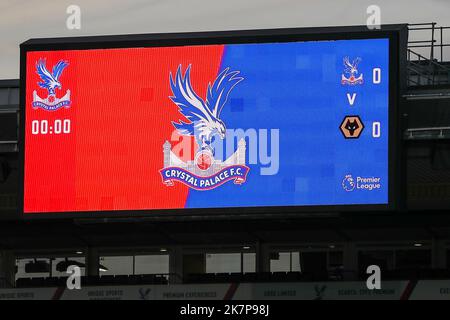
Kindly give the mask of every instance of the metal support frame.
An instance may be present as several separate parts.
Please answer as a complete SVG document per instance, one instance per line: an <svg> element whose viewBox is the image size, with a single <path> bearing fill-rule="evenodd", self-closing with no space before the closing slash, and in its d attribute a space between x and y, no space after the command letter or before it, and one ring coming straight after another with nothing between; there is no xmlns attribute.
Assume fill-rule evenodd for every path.
<svg viewBox="0 0 450 320"><path fill-rule="evenodd" d="M450 29L450 27L437 26L436 22L429 23L409 24L408 27L410 35L418 31L431 31L430 39L424 40L412 40L408 41L407 60L408 58L408 86L413 87L427 85L450 85L450 66L446 64L446 59L444 51L444 48L450 47L450 43L445 43L443 38L445 30ZM415 51L417 49L429 49L429 58ZM439 57L436 56L436 49L439 49ZM437 31L439 35L437 39L436 35Z"/></svg>
<svg viewBox="0 0 450 320"><path fill-rule="evenodd" d="M449 139L450 137L450 127L426 127L422 128L411 128L406 130L404 137L407 140L424 140L435 139L433 140L440 139Z"/></svg>

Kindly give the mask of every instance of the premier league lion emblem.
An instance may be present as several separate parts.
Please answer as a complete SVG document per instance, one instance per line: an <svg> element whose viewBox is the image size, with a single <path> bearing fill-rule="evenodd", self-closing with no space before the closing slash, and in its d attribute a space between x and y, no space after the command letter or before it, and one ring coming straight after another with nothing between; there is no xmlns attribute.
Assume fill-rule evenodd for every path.
<svg viewBox="0 0 450 320"><path fill-rule="evenodd" d="M222 71L215 80L213 84L209 84L207 90L207 96L205 100L199 97L192 88L190 77L191 65L187 68L183 77L180 64L174 78L170 74L170 86L173 94L170 98L178 108L180 114L190 122L180 120L171 122L180 135L189 136L194 136L198 145L198 149L193 160L185 162L178 158L172 151L170 142L166 141L163 146L164 156L164 168L160 170L164 184L171 187L176 180L196 190L207 190L215 188L231 180L236 184L242 184L246 179L249 169L245 164L246 143L242 138L238 143L238 149L225 162L214 158L214 149L212 145L213 137L226 139L226 126L220 116L231 92L236 85L244 79L239 76L239 71L230 71L228 67Z"/></svg>
<svg viewBox="0 0 450 320"><path fill-rule="evenodd" d="M354 177L353 179L352 175L346 175L343 180L342 182L342 186L345 191L350 192L354 190L356 185L355 184Z"/></svg>

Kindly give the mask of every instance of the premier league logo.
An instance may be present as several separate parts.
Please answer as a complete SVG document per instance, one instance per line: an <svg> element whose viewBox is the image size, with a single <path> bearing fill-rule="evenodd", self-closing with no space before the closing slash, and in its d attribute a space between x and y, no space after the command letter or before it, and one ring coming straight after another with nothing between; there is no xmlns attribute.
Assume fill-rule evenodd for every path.
<svg viewBox="0 0 450 320"><path fill-rule="evenodd" d="M170 74L170 84L173 95L169 98L178 106L179 111L189 122L180 121L171 123L179 134L186 136L194 136L198 146L194 159L186 162L182 161L172 151L171 143L167 141L163 144L164 160L164 168L160 170L163 182L168 186L173 186L175 180L197 190L208 190L213 189L229 181L234 181L235 184L241 184L245 182L249 169L245 164L246 143L244 139L239 140L237 150L228 158L224 161L214 158L214 149L212 145L213 138L226 139L226 127L224 121L220 118L221 112L226 104L230 93L237 84L244 79L239 76L239 71L230 71L228 67L220 73L212 85L208 84L206 101L199 97L192 88L190 77L190 65L183 76L180 64L174 78Z"/></svg>
<svg viewBox="0 0 450 320"><path fill-rule="evenodd" d="M342 182L342 186L345 191L350 192L354 190L356 185L355 186L355 182L352 176L353 175L346 175L343 180Z"/></svg>
<svg viewBox="0 0 450 320"><path fill-rule="evenodd" d="M353 85L362 84L363 82L363 75L362 73L360 74L357 68L359 63L361 62L361 58L357 57L358 58L354 59L352 63L349 61L349 57L344 57L343 62L345 67L344 72L341 77L341 84L344 85Z"/></svg>
<svg viewBox="0 0 450 320"><path fill-rule="evenodd" d="M63 71L68 65L67 61L60 60L57 64L53 66L52 73L49 72L46 67L46 61L43 59L41 59L36 62L37 73L41 78L42 82L38 82L38 85L48 91L48 94L46 98L42 98L38 95L36 89L33 93L33 101L32 105L33 109L41 108L47 111L54 111L62 107L69 108L71 103L70 98L70 90L67 90L65 94L62 98L57 98L56 93L56 89L62 90L62 85L59 79Z"/></svg>

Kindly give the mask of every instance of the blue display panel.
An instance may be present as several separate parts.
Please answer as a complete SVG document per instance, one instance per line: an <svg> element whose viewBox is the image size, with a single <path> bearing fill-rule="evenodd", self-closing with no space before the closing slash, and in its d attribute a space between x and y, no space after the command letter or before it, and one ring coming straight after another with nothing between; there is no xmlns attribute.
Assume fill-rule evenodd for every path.
<svg viewBox="0 0 450 320"><path fill-rule="evenodd" d="M356 205L388 204L389 94L389 39L367 39L305 42L225 45L219 72L228 68L239 71L239 76L243 78L233 89L221 114L221 119L226 123L227 133L225 140L215 138L214 158L224 160L230 157L236 148L225 148L232 138L235 144L243 138L246 142L246 164L249 168L245 182L240 184L226 183L207 191L190 188L185 208L202 208L278 206Z"/></svg>

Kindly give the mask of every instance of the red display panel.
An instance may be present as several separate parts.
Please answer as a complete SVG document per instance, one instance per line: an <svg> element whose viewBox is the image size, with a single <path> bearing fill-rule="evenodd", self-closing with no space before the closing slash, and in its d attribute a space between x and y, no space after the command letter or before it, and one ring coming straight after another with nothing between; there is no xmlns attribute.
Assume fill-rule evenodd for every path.
<svg viewBox="0 0 450 320"><path fill-rule="evenodd" d="M25 139L23 213L99 211L184 208L189 188L181 183L169 188L161 182L160 170L163 163L162 145L168 137L177 140L171 120L179 118L179 113L170 100L169 74L175 72L180 64L186 66L191 64L197 66L191 77L193 88L200 96L205 96L207 84L217 76L220 67L223 45L154 48L133 48L100 50L30 51L26 56ZM70 90L70 104L52 111L33 104L37 97L46 97L49 91L38 84L43 81L37 70L37 64L43 63L50 72L62 60L68 64L60 74L61 88L55 88L56 98L60 98ZM185 160L186 156L179 152L178 157Z"/></svg>

